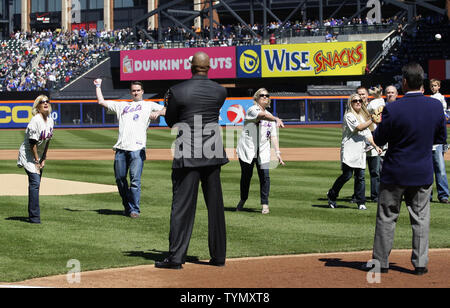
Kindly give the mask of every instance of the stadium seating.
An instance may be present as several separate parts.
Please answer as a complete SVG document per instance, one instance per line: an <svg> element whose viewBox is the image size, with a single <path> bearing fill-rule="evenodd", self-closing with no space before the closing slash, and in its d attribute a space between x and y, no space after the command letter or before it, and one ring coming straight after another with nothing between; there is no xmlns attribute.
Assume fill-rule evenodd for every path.
<svg viewBox="0 0 450 308"><path fill-rule="evenodd" d="M8 40L0 41L0 59L2 65L0 71L0 91L56 90L62 87L94 66L108 56L107 52L121 42L111 43L104 40L94 31L90 32L88 36L82 39L75 33L49 32L41 31L30 34L16 33Z"/></svg>
<svg viewBox="0 0 450 308"><path fill-rule="evenodd" d="M403 65L412 61L419 62L427 73L428 71L428 59L450 59L450 25L447 20L436 18L419 18L415 23L411 24L409 28L402 34L401 42L393 51L389 53L374 73L388 75L394 73L398 73ZM438 41L435 37L436 34L440 34L442 38Z"/></svg>
<svg viewBox="0 0 450 308"><path fill-rule="evenodd" d="M239 24L224 26L214 29L214 40L209 40L209 28L195 30L199 37L194 37L183 28L173 27L163 29L163 43L151 42L142 33L134 34L132 29L122 29L111 31L100 31L90 30L86 36L82 37L76 32L47 31L28 33L14 33L9 40L0 41L0 91L56 90L60 89L108 57L108 51L115 50L199 47L249 45L264 43L261 39L264 32L262 25L252 25L252 29L258 36L252 37L249 30ZM321 28L318 21L297 22L293 23L288 22L284 25L274 22L269 23L267 32L283 39L298 36L323 36L327 33L332 33L334 37L343 34L386 32L397 26L396 19L386 20L381 24L377 24L356 18L351 20L341 19L325 20ZM397 66L402 64L402 58L391 55L378 69L384 72L389 67ZM449 54L448 48L440 51L437 44L435 49L426 51L434 56ZM418 46L429 47L431 43L424 39L420 40L418 35L415 42ZM149 33L154 37L158 37L158 30Z"/></svg>

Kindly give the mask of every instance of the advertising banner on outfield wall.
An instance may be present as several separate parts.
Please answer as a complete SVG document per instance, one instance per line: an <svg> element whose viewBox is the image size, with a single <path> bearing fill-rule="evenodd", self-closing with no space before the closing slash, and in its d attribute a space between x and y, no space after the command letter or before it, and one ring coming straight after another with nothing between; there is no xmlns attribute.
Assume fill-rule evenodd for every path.
<svg viewBox="0 0 450 308"><path fill-rule="evenodd" d="M430 59L432 60L428 60L428 69L429 79L447 80L450 79L450 60L440 59Z"/></svg>
<svg viewBox="0 0 450 308"><path fill-rule="evenodd" d="M33 116L32 113L32 109L33 103L0 103L0 128L25 128L28 124ZM57 111L53 110L51 116L55 121L58 117Z"/></svg>
<svg viewBox="0 0 450 308"><path fill-rule="evenodd" d="M337 76L358 75L364 75L367 61L366 42L360 42L309 43L307 44L272 45L252 46L238 46L236 58L237 64L237 78L291 77Z"/></svg>
<svg viewBox="0 0 450 308"><path fill-rule="evenodd" d="M33 107L33 103L0 103L0 128L22 128L27 126L33 116L31 112ZM51 113L51 117L55 120L58 118L58 114L55 110Z"/></svg>
<svg viewBox="0 0 450 308"><path fill-rule="evenodd" d="M219 122L220 125L243 125L247 109L248 110L254 104L252 99L227 99L224 103L220 111L220 115Z"/></svg>
<svg viewBox="0 0 450 308"><path fill-rule="evenodd" d="M209 48L187 48L165 49L157 49L122 51L120 53L120 78L122 81L139 80L178 80L189 79L192 77L189 57L193 56L197 51L202 51L208 54L210 58L210 70L208 76L212 79L223 79L236 78L236 62L235 58L236 54L235 47L211 47Z"/></svg>
<svg viewBox="0 0 450 308"><path fill-rule="evenodd" d="M0 128L15 128L26 127L29 122L33 116L32 113L32 104L22 103L24 104L18 104L2 103L0 106Z"/></svg>
<svg viewBox="0 0 450 308"><path fill-rule="evenodd" d="M92 107L97 107L97 103L87 102L72 102L69 104L54 102L52 105L53 109L51 116L58 127L105 127L118 126L108 122L100 122L92 123L80 121L79 119L86 119L89 111L92 111ZM24 103L20 102L0 103L0 129L5 128L26 128L32 117L32 107L33 103ZM253 104L253 99L227 99L220 111L219 125L243 125L246 112ZM67 119L78 119L78 122L75 121L65 122L62 125L59 121L59 112L66 115ZM159 122L155 126L168 127L164 117L161 117ZM65 109L66 106L71 108ZM162 104L162 101L157 102ZM59 110L58 105L61 105ZM70 112L74 112L72 115Z"/></svg>

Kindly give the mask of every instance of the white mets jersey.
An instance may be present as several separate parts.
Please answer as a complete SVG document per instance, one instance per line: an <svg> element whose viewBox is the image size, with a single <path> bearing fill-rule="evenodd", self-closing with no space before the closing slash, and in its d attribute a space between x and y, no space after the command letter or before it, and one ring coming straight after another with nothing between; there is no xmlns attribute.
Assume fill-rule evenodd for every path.
<svg viewBox="0 0 450 308"><path fill-rule="evenodd" d="M252 105L247 111L244 121L244 127L240 137L236 151L239 159L249 164L258 156L259 164L263 164L270 163L271 149L271 138L277 134L276 123L271 121L261 120L257 118L258 114L264 110L258 105ZM267 115L271 112L266 111ZM257 155L259 151L259 156Z"/></svg>
<svg viewBox="0 0 450 308"><path fill-rule="evenodd" d="M432 95L431 96L431 97L436 99L440 101L441 102L443 106L444 112L447 110L447 104L445 98L442 94L438 92L439 93L436 93Z"/></svg>
<svg viewBox="0 0 450 308"><path fill-rule="evenodd" d="M147 136L146 132L151 120L150 117L151 112L158 111L164 108L163 106L153 102L148 101L128 102L122 102L106 101L109 111L116 113L119 124L119 133L117 142L113 147L114 150L136 151L146 147L146 142Z"/></svg>
<svg viewBox="0 0 450 308"><path fill-rule="evenodd" d="M39 159L41 159L46 145L53 136L54 121L51 117L47 117L47 121L44 120L41 114L36 114L31 120L27 126L25 134L24 140L19 149L19 154L17 164L20 167L24 167L28 171L32 173L38 173L34 161L34 156L30 146L29 139L37 140L37 150Z"/></svg>

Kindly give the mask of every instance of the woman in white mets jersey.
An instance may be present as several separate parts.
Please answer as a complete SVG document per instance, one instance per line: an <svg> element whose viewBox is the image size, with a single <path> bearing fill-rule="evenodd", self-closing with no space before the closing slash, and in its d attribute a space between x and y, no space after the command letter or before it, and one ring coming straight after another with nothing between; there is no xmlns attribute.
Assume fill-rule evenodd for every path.
<svg viewBox="0 0 450 308"><path fill-rule="evenodd" d="M260 183L260 195L262 210L262 214L269 214L269 202L270 180L269 173L271 150L271 143L274 147L279 164L285 165L281 157L277 136L277 127L284 127L283 123L279 118L274 116L267 109L270 105L270 96L268 92L265 88L261 88L255 92L253 97L254 101L254 105L248 109L244 120L244 127L240 137L236 151L239 158L241 169L240 192L240 201L237 206L236 211L242 211L245 203L248 198L250 184L254 166L256 165Z"/></svg>
<svg viewBox="0 0 450 308"><path fill-rule="evenodd" d="M30 223L40 223L40 215L39 194L40 184L50 140L53 136L54 122L50 116L52 109L48 97L44 95L40 95L35 100L32 109L32 113L33 117L26 128L24 140L19 149L19 153L17 165L24 168L28 176L29 185L28 188L28 210Z"/></svg>
<svg viewBox="0 0 450 308"><path fill-rule="evenodd" d="M115 113L119 122L119 134L117 142L112 148L115 152L114 169L116 182L122 201L125 210L124 215L133 218L138 218L140 214L141 177L143 168L143 164L146 159L145 148L146 148L147 130L151 120L156 120L160 115L164 116L166 110L163 106L153 102L148 102L143 100L144 88L142 83L136 81L131 83L131 102L123 101L119 102L111 101L105 101L101 89L102 79L96 79L94 81L98 103L109 111ZM130 185L128 185L127 176L128 171L130 176Z"/></svg>
<svg viewBox="0 0 450 308"><path fill-rule="evenodd" d="M366 139L375 149L379 154L383 151L374 143L370 128L374 124L360 96L357 93L350 95L347 104L347 109L344 115L341 149L341 164L342 174L338 177L329 191L327 192L328 204L330 208L337 208L336 200L343 185L350 180L354 172L355 178L354 193L359 210L366 210L365 201L365 178L366 156Z"/></svg>

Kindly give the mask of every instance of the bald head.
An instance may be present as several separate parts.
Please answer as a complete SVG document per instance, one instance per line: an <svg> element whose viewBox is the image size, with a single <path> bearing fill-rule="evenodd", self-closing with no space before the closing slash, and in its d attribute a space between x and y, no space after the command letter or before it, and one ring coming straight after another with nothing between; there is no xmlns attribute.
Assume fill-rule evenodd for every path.
<svg viewBox="0 0 450 308"><path fill-rule="evenodd" d="M195 53L192 59L191 70L193 74L201 74L206 75L210 67L210 59L208 55L204 52L198 52L196 53Z"/></svg>
<svg viewBox="0 0 450 308"><path fill-rule="evenodd" d="M387 87L385 91L386 95L386 100L388 103L391 102L395 101L397 98L398 93L396 87L392 85L391 85Z"/></svg>

